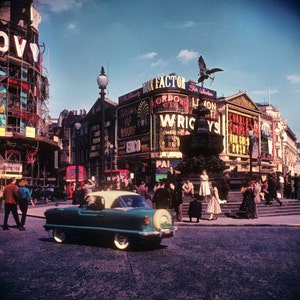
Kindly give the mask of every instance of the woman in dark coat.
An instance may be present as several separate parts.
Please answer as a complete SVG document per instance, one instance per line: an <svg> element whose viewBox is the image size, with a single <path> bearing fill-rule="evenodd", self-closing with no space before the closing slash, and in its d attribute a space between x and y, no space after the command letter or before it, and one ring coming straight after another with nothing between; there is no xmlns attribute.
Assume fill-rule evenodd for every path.
<svg viewBox="0 0 300 300"><path fill-rule="evenodd" d="M241 189L241 191L243 195L243 199L241 204L240 207L238 215L241 217L244 217L249 219L251 218L252 219L257 218L256 213L256 205L254 199L254 187L252 182L250 181L249 180Z"/></svg>

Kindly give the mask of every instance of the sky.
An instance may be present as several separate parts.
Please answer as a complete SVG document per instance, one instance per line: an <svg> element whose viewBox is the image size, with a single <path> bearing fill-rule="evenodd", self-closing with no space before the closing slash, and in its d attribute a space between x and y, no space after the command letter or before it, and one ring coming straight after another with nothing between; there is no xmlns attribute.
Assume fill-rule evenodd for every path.
<svg viewBox="0 0 300 300"><path fill-rule="evenodd" d="M158 76L174 73L185 78L197 81L199 73L198 58L202 54L208 68L220 67L225 71L215 73L215 81L205 80L204 87L217 91L218 97L227 97L243 91L256 103L269 103L278 108L291 129L300 140L300 11L296 0L171 0L39 0L39 9L42 19L39 29L39 44L45 43L44 60L44 74L49 77L50 85L49 115L53 118L57 118L62 110L76 110L85 109L89 111L99 96L97 78L103 65L109 80L106 97L117 103L119 97L141 87L143 83Z"/></svg>

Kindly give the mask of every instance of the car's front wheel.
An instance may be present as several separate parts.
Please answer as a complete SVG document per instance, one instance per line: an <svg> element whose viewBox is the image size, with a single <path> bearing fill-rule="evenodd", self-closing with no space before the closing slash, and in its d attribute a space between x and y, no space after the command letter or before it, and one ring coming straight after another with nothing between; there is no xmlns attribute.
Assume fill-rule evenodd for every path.
<svg viewBox="0 0 300 300"><path fill-rule="evenodd" d="M116 233L114 236L114 244L116 248L120 250L124 250L128 249L130 245L130 241L128 236L125 235L120 233Z"/></svg>
<svg viewBox="0 0 300 300"><path fill-rule="evenodd" d="M54 240L58 243L62 243L66 241L67 237L66 233L63 230L59 229L54 229L53 232L53 236Z"/></svg>

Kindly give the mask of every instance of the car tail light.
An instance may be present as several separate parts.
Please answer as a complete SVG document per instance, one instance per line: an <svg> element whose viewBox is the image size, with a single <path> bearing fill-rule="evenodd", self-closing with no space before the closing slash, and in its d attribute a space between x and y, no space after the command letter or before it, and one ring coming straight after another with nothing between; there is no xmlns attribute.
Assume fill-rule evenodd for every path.
<svg viewBox="0 0 300 300"><path fill-rule="evenodd" d="M148 225L150 222L149 216L145 216L144 223L145 221L145 225Z"/></svg>

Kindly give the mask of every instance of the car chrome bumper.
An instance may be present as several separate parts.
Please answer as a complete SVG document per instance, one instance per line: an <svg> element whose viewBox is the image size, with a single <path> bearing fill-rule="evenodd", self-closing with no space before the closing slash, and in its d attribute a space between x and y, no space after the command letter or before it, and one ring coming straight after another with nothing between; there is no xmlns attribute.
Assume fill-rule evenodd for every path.
<svg viewBox="0 0 300 300"><path fill-rule="evenodd" d="M140 235L145 237L154 236L158 236L162 238L165 238L175 236L175 232L177 231L177 227L172 227L174 228L167 229L163 229L152 231L148 231L150 232L143 231L139 233Z"/></svg>

